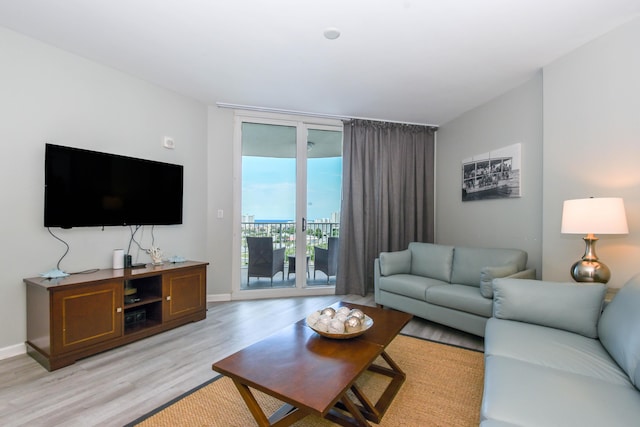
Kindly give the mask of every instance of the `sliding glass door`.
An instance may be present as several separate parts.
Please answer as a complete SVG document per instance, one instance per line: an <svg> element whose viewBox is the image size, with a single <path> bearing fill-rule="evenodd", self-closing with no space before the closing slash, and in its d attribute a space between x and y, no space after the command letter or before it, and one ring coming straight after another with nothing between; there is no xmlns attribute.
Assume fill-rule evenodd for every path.
<svg viewBox="0 0 640 427"><path fill-rule="evenodd" d="M248 117L239 117L236 124L240 144L239 207L241 214L239 240L239 292L257 291L291 294L309 288L326 289L335 286L335 276L340 216L342 160L342 127L298 121Z"/></svg>
<svg viewBox="0 0 640 427"><path fill-rule="evenodd" d="M335 281L338 259L342 176L342 132L328 127L317 127L308 128L306 166L306 226L307 254L312 260L313 271L309 273L308 286L335 285Z"/></svg>
<svg viewBox="0 0 640 427"><path fill-rule="evenodd" d="M243 122L241 126L242 134L242 178L241 208L242 216L241 251L242 289L257 289L274 286L279 287L295 285L287 268L290 258L295 258L296 212L297 128L293 126L263 123Z"/></svg>

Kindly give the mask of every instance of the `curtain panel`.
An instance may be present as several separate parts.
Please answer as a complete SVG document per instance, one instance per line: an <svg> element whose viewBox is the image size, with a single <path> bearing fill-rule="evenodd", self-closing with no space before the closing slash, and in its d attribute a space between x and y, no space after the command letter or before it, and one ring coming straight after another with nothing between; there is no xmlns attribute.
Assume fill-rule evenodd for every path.
<svg viewBox="0 0 640 427"><path fill-rule="evenodd" d="M434 242L434 165L435 127L361 120L353 120L345 123L343 159L343 198L341 212L339 265L336 282L336 294L357 294L364 295L373 288L373 265L380 252L402 250L412 241Z"/></svg>

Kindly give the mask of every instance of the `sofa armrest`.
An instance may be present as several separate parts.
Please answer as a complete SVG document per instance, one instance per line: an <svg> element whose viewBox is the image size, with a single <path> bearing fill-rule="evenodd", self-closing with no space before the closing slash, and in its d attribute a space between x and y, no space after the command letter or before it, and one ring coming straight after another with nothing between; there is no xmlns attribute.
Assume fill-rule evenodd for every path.
<svg viewBox="0 0 640 427"><path fill-rule="evenodd" d="M533 269L528 269L517 272L511 275L505 277L505 278L524 279L528 279L535 280L536 278L536 269L531 268Z"/></svg>
<svg viewBox="0 0 640 427"><path fill-rule="evenodd" d="M511 264L510 265L486 267L482 268L480 274L480 292L482 296L489 299L493 299L493 280L497 278L509 277L518 271L517 265Z"/></svg>
<svg viewBox="0 0 640 427"><path fill-rule="evenodd" d="M513 320L570 331L591 338L597 338L597 323L600 315L606 287L601 283L593 284L561 283L523 279L502 278L493 280L494 299L493 316L498 319Z"/></svg>
<svg viewBox="0 0 640 427"><path fill-rule="evenodd" d="M374 302L379 303L380 299L380 297L379 280L381 275L380 266L380 262L379 258L375 258L374 263Z"/></svg>
<svg viewBox="0 0 640 427"><path fill-rule="evenodd" d="M506 265L508 266L492 267L486 267L481 270L480 292L482 296L489 299L493 299L493 280L497 278L529 279L536 279L536 269L530 269L518 271L516 265Z"/></svg>

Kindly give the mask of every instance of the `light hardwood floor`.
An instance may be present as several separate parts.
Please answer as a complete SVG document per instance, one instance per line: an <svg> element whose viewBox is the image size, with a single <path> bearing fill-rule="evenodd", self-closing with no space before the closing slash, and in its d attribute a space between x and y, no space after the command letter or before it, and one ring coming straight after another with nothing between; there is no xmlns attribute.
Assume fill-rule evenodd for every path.
<svg viewBox="0 0 640 427"><path fill-rule="evenodd" d="M0 426L121 426L214 377L215 373L211 368L212 363L235 352L304 317L312 311L341 300L366 305L374 305L372 296L330 296L209 303L206 319L115 349L81 360L72 365L49 373L26 354L0 361ZM483 339L419 319L415 319L402 331L407 334L479 350L483 349Z"/></svg>

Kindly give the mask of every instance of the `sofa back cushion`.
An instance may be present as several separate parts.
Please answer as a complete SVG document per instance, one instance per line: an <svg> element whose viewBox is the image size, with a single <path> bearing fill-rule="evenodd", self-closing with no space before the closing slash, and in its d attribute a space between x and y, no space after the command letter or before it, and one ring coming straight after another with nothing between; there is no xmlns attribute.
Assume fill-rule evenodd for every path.
<svg viewBox="0 0 640 427"><path fill-rule="evenodd" d="M636 388L640 390L640 273L629 280L606 307L601 317L598 327L599 336L602 344L610 355L627 374Z"/></svg>
<svg viewBox="0 0 640 427"><path fill-rule="evenodd" d="M598 334L597 326L606 290L605 285L600 283L591 284L561 283L523 279L514 279L505 278L493 280L494 297L493 316L500 319L518 321L565 330L591 338L597 338Z"/></svg>
<svg viewBox="0 0 640 427"><path fill-rule="evenodd" d="M398 274L409 274L411 271L411 252L408 248L407 250L391 252L381 252L379 257L380 259L380 268L382 276L388 276Z"/></svg>
<svg viewBox="0 0 640 427"><path fill-rule="evenodd" d="M485 267L495 267L507 265L515 265L518 271L524 270L527 262L527 252L517 249L474 248L455 247L454 252L453 267L451 275L451 283L468 285L479 287L481 280L481 270Z"/></svg>
<svg viewBox="0 0 640 427"><path fill-rule="evenodd" d="M418 242L411 242L408 249L411 251L411 274L441 280L446 282L450 282L454 248L449 246Z"/></svg>

